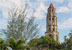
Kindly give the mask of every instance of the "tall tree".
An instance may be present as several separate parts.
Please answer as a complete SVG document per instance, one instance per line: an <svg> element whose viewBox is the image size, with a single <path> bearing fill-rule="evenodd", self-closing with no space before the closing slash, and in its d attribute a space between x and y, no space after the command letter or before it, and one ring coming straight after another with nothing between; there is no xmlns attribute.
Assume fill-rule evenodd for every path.
<svg viewBox="0 0 72 50"><path fill-rule="evenodd" d="M31 18L26 18L27 15L26 8L20 8L16 7L18 8L13 8L9 13L9 19L8 23L7 28L6 30L3 30L7 37L7 39L14 38L17 40L22 39L26 40L24 41L26 42L34 38L38 37L39 27L38 29L38 25L39 24L35 23L35 17L33 17L33 14Z"/></svg>
<svg viewBox="0 0 72 50"><path fill-rule="evenodd" d="M61 46L63 50L72 50L72 31L69 35L69 38L66 38L65 36L65 41L63 42Z"/></svg>
<svg viewBox="0 0 72 50"><path fill-rule="evenodd" d="M46 37L48 36L42 36L41 38L37 39L32 39L29 44L29 47L30 45L33 49L37 49L42 48L40 49L46 48L54 50L59 49L59 43L53 39L51 38Z"/></svg>

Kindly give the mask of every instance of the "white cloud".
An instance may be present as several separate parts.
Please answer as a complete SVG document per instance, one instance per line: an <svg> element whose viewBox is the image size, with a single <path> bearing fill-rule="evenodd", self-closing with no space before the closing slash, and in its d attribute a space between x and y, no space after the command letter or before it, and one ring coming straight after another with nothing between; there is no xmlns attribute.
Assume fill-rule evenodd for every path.
<svg viewBox="0 0 72 50"><path fill-rule="evenodd" d="M31 14L33 12L33 9L35 11L34 16L39 19L42 19L44 17L44 13L47 12L47 6L45 6L43 2L28 2L28 7L29 5L28 10L29 14ZM29 16L30 16L31 15L29 15ZM31 12L31 13L30 13L30 12Z"/></svg>
<svg viewBox="0 0 72 50"><path fill-rule="evenodd" d="M39 4L41 5L37 8L36 9L35 16L41 19L44 17L44 13L47 12L47 7L42 3Z"/></svg>
<svg viewBox="0 0 72 50"><path fill-rule="evenodd" d="M70 3L69 1L68 7L72 9L72 0Z"/></svg>
<svg viewBox="0 0 72 50"><path fill-rule="evenodd" d="M43 4L45 3L40 3L40 9L41 9L45 12L47 12L47 7Z"/></svg>
<svg viewBox="0 0 72 50"><path fill-rule="evenodd" d="M72 10L72 1L69 1L68 5L66 6L62 6L58 8L57 12L60 13L64 13L71 12Z"/></svg>
<svg viewBox="0 0 72 50"><path fill-rule="evenodd" d="M49 0L35 0L38 2L47 2Z"/></svg>
<svg viewBox="0 0 72 50"><path fill-rule="evenodd" d="M2 8L2 14L4 18L8 18L8 16L7 16L8 14L7 14L9 9L12 9L12 8L17 6L20 7L23 4L24 5L24 4L28 4L29 7L28 10L30 10L30 12L32 12L34 8L36 10L35 15L38 19L42 19L44 15L44 12L46 12L48 10L46 9L47 7L44 5L44 2L38 2L41 1L41 0L36 0L37 2L34 2L34 3L30 2L30 0L0 0L0 8ZM47 0L42 0L42 1L47 1ZM7 9L8 9L8 10ZM28 12L29 12L29 11ZM29 15L30 15L30 14Z"/></svg>
<svg viewBox="0 0 72 50"><path fill-rule="evenodd" d="M5 21L7 20L1 19L0 20L0 29L6 29L7 22Z"/></svg>
<svg viewBox="0 0 72 50"><path fill-rule="evenodd" d="M63 6L62 7L58 7L60 8L56 11L59 13L65 13L70 11L71 10L67 7Z"/></svg>
<svg viewBox="0 0 72 50"><path fill-rule="evenodd" d="M59 3L63 3L65 1L63 0L51 0Z"/></svg>
<svg viewBox="0 0 72 50"><path fill-rule="evenodd" d="M70 18L66 20L61 23L58 24L59 29L68 29L72 28L72 18Z"/></svg>
<svg viewBox="0 0 72 50"><path fill-rule="evenodd" d="M4 8L10 8L8 9L13 8L13 6L21 6L22 2L22 0L0 0L0 6Z"/></svg>
<svg viewBox="0 0 72 50"><path fill-rule="evenodd" d="M10 3L5 0L0 0L0 6L3 8L11 8L11 3Z"/></svg>
<svg viewBox="0 0 72 50"><path fill-rule="evenodd" d="M44 16L44 12L38 11L36 12L35 12L34 16L39 19L42 19Z"/></svg>
<svg viewBox="0 0 72 50"><path fill-rule="evenodd" d="M2 12L3 18L6 18L7 20L8 16L8 12L7 14L8 10L4 8L3 7Z"/></svg>
<svg viewBox="0 0 72 50"><path fill-rule="evenodd" d="M2 10L3 19L4 18L8 18L8 11L14 7L17 7L15 6L20 7L22 3L22 0L0 0L0 7Z"/></svg>

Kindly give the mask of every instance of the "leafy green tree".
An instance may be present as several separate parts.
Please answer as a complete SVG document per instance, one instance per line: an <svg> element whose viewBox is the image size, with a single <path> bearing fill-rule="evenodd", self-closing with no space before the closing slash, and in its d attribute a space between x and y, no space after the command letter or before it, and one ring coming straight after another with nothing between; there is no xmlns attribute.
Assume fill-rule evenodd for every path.
<svg viewBox="0 0 72 50"><path fill-rule="evenodd" d="M50 38L46 36L40 38L44 40L41 42L42 46L41 44L42 49L43 47L51 49L52 47L53 50L56 49L57 49L57 48L59 44L59 43L51 38Z"/></svg>
<svg viewBox="0 0 72 50"><path fill-rule="evenodd" d="M7 45L1 37L0 40L0 50L5 50L3 49L7 50Z"/></svg>
<svg viewBox="0 0 72 50"><path fill-rule="evenodd" d="M69 35L69 38L65 37L65 39L63 43L61 45L62 49L65 50L72 50L72 31Z"/></svg>
<svg viewBox="0 0 72 50"><path fill-rule="evenodd" d="M46 48L54 50L59 49L59 43L52 39L53 38L49 38L46 36L42 36L42 37L38 39L34 39L30 41L29 46L32 47L33 47L33 49Z"/></svg>
<svg viewBox="0 0 72 50"><path fill-rule="evenodd" d="M13 38L9 39L7 42L8 46L12 48L12 50L23 50L28 48L28 46L24 46L25 41L23 40L17 40Z"/></svg>
<svg viewBox="0 0 72 50"><path fill-rule="evenodd" d="M34 49L38 48L39 43L43 42L42 41L42 39L33 39L29 42L29 46Z"/></svg>
<svg viewBox="0 0 72 50"><path fill-rule="evenodd" d="M10 17L8 22L7 29L2 31L5 33L3 34L6 34L7 39L14 38L17 40L21 39L25 40L25 43L34 38L37 38L38 36L39 29L38 28L38 24L35 23L35 19L32 15L32 17L28 19L27 17L26 19L27 13L26 12L26 8L20 8L22 9L16 8L15 8L9 12L9 17Z"/></svg>
<svg viewBox="0 0 72 50"><path fill-rule="evenodd" d="M24 46L25 41L23 40L17 40L13 38L11 38L7 41L4 41L1 37L0 39L0 50L8 50L9 48L9 47L13 50L23 50L28 49L29 50L31 48L28 46Z"/></svg>
<svg viewBox="0 0 72 50"><path fill-rule="evenodd" d="M69 35L70 39L72 39L72 30L71 33Z"/></svg>

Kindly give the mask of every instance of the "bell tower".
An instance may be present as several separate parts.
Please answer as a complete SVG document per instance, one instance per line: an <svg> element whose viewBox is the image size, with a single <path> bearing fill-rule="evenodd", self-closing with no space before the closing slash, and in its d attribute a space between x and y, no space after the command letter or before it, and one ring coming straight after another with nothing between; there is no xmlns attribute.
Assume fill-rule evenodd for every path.
<svg viewBox="0 0 72 50"><path fill-rule="evenodd" d="M45 35L52 38L57 41L59 42L59 35L57 27L59 27L57 25L57 21L56 10L53 5L52 3L51 3L47 11L48 11L46 21L46 31Z"/></svg>

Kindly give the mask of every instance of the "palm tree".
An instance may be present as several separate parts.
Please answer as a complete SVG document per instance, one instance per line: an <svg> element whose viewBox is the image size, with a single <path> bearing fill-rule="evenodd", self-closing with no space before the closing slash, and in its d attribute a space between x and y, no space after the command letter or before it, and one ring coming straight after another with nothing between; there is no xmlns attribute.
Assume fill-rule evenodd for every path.
<svg viewBox="0 0 72 50"><path fill-rule="evenodd" d="M17 41L16 39L12 38L8 40L9 47L10 47L14 50L23 50L27 48L24 46L25 41L23 40L19 40Z"/></svg>

